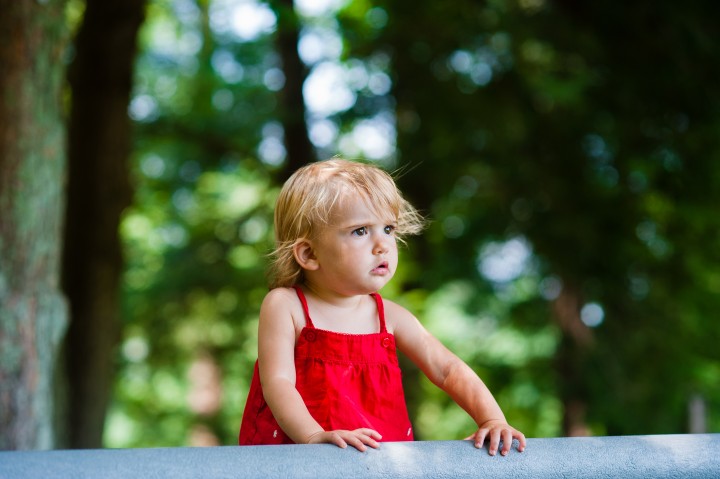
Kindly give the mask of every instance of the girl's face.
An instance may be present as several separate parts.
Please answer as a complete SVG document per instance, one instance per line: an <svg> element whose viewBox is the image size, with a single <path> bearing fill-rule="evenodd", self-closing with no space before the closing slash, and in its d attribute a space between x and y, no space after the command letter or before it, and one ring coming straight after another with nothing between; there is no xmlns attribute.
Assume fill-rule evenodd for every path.
<svg viewBox="0 0 720 479"><path fill-rule="evenodd" d="M396 270L398 262L398 255L395 235L396 221L390 214L382 218L369 207L360 195L348 195L337 205L328 225L323 228L312 242L313 250L317 263L317 269L307 274L307 279L316 286L332 290L343 296L367 294L377 291L390 281Z"/></svg>

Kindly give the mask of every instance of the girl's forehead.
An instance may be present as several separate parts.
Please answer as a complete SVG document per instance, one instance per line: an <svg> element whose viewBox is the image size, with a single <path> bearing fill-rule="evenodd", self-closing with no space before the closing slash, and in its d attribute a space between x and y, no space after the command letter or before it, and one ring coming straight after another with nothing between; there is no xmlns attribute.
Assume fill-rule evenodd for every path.
<svg viewBox="0 0 720 479"><path fill-rule="evenodd" d="M392 211L387 207L383 208L379 203L359 193L355 194L343 195L332 208L330 218L330 223L335 225L349 223L356 221L364 222L373 220L384 222L392 222L396 221L396 217Z"/></svg>

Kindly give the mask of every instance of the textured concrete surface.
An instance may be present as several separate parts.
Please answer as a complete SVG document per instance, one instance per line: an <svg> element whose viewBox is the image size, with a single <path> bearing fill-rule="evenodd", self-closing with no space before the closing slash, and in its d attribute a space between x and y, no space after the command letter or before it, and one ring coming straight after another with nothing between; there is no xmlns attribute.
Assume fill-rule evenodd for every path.
<svg viewBox="0 0 720 479"><path fill-rule="evenodd" d="M526 451L520 454L514 449L505 457L488 455L486 449L476 450L469 441L433 441L405 443L383 443L380 449L362 453L350 448L343 450L331 445L309 445L196 448L169 448L110 450L0 452L0 478L106 478L283 478L480 478L491 477L514 478L524 477L545 478L720 478L720 434L676 435L529 439Z"/></svg>

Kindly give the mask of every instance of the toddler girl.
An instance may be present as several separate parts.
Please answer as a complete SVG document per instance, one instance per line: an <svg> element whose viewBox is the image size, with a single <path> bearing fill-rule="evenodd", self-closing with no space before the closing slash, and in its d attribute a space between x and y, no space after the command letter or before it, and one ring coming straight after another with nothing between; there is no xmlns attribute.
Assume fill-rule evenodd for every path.
<svg viewBox="0 0 720 479"><path fill-rule="evenodd" d="M507 424L504 415L488 389L472 369L435 339L407 309L383 298L376 292L391 280L398 264L397 242L405 235L421 232L423 220L414 208L402 197L390 175L375 166L337 159L307 165L299 170L283 185L275 209L276 248L271 273L271 289L262 303L259 320L258 357L242 421L239 444L332 443L344 449L348 444L362 451L379 446L379 441L413 440L413 433L407 412L395 347L413 361L432 382L449 394L475 421L479 429L470 437L479 449L488 437L490 454L494 456L502 439L502 456L509 452L513 438L518 439L520 452L525 448L525 435Z"/></svg>

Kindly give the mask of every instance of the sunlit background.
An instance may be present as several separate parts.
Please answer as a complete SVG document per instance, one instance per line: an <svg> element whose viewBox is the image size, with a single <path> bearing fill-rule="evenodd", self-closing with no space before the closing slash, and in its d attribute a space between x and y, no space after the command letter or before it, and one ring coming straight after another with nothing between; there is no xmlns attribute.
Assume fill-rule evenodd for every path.
<svg viewBox="0 0 720 479"><path fill-rule="evenodd" d="M633 118L613 117L612 105L598 117L581 109L605 72L577 53L562 51L522 22L536 21L541 31L552 12L544 0L492 1L473 9L468 22L452 7L437 23L438 32L421 29L409 48L385 46L413 29L399 20L403 6L354 0L297 0L294 5L301 24L298 52L309 73L303 87L308 135L320 159L338 155L371 161L399 174L400 182L431 220L424 239L409 239L397 277L382 293L411 309L432 332L476 370L495 393L509 420L531 437L585 434L680 432L720 429L720 364L716 356L666 350L661 344L677 329L649 331L661 313L673 284L655 277L674 259L674 195L655 186L691 168L678 138L687 130L692 112L650 117L642 128L657 139L646 158L623 158L623 132ZM267 289L264 273L272 243L272 209L278 186L274 175L288 160L278 99L287 81L274 41L279 19L268 3L252 0L151 0L142 29L134 89L128 112L135 126L132 178L136 196L120 227L127 264L123 285L123 339L117 358L119 370L105 432L106 447L130 447L235 444L255 357L258 308ZM410 366L406 365L407 395L419 439L458 439L473 432L472 420ZM684 348L699 334L720 294L720 273L705 264L696 296L684 296L685 305L697 299L698 310L676 314L691 327ZM571 127L593 118L576 145L562 145L584 162L570 162L565 177L553 177L548 144L560 148L564 135L541 128L562 115ZM673 389L660 410L641 415L618 410L622 404L642 409L663 388L646 385L667 380ZM402 94L415 86L430 105L450 105L467 116L432 111ZM574 202L565 183L586 185L598 203ZM661 353L686 360L687 371L665 375ZM625 202L638 213L614 222L610 210ZM575 404L581 417L570 429L563 418ZM401 77L411 64L423 65L423 77ZM716 223L705 228L709 244L719 244ZM443 85L456 96L444 96L431 85ZM71 2L69 17L78 17L79 2ZM530 143L531 130L548 143ZM604 241L611 228L622 241ZM629 362L639 358L647 362L630 371ZM576 361L578 371L563 370L563 364ZM455 149L443 146L442 139L463 145ZM457 21L458 36L447 34Z"/></svg>

